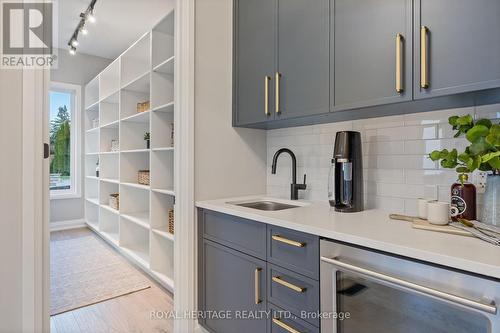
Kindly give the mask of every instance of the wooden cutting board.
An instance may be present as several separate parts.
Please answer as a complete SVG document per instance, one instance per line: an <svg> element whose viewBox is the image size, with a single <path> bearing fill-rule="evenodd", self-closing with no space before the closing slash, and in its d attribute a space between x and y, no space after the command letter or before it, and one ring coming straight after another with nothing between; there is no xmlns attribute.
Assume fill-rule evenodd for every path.
<svg viewBox="0 0 500 333"><path fill-rule="evenodd" d="M390 214L389 216L391 219L404 221L411 222L413 228L422 230L426 230L445 233L463 236L475 237L467 231L463 230L447 225L435 225L430 223L426 220L416 217L408 216L397 214Z"/></svg>

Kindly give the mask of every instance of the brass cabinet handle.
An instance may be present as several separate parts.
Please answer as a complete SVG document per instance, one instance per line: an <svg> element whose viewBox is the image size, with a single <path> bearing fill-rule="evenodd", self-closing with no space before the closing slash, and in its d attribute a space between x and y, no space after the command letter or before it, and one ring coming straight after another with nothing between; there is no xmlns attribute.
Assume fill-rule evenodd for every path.
<svg viewBox="0 0 500 333"><path fill-rule="evenodd" d="M426 89L430 88L429 87L428 70L428 28L425 26L421 26L420 32L421 46L420 44L421 50L421 78L420 82L421 88Z"/></svg>
<svg viewBox="0 0 500 333"><path fill-rule="evenodd" d="M280 113L281 112L280 107L280 84L281 74L278 72L276 72L275 77L275 92L276 96L275 101L275 111L276 113Z"/></svg>
<svg viewBox="0 0 500 333"><path fill-rule="evenodd" d="M255 292L255 304L259 304L263 301L260 298L260 272L263 270L260 268L256 268L254 272L254 280L255 286L254 284Z"/></svg>
<svg viewBox="0 0 500 333"><path fill-rule="evenodd" d="M269 82L271 79L271 77L269 76L265 76L264 88L265 90L264 101L265 105L264 107L265 115L269 116L270 115L269 110Z"/></svg>
<svg viewBox="0 0 500 333"><path fill-rule="evenodd" d="M272 279L272 281L295 291L301 293L305 292L307 288L300 287L284 280L279 276L273 276Z"/></svg>
<svg viewBox="0 0 500 333"><path fill-rule="evenodd" d="M404 90L403 85L403 49L403 45L404 37L399 33L397 34L396 35L396 92L401 94Z"/></svg>
<svg viewBox="0 0 500 333"><path fill-rule="evenodd" d="M277 318L273 318L272 320L274 324L278 326L291 333L301 333L301 332L295 329L281 321L281 320Z"/></svg>
<svg viewBox="0 0 500 333"><path fill-rule="evenodd" d="M292 246L299 247L305 247L306 245L306 243L302 242L294 241L283 237L279 235L273 235L272 238L273 240L287 244Z"/></svg>

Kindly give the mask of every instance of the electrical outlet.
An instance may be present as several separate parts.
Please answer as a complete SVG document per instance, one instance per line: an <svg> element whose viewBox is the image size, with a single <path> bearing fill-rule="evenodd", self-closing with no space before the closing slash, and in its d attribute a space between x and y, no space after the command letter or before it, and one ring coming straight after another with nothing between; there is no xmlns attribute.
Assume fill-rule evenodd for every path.
<svg viewBox="0 0 500 333"><path fill-rule="evenodd" d="M486 186L487 172L482 171L478 171L475 175L474 180L474 184L476 187L476 192L479 194L485 193Z"/></svg>

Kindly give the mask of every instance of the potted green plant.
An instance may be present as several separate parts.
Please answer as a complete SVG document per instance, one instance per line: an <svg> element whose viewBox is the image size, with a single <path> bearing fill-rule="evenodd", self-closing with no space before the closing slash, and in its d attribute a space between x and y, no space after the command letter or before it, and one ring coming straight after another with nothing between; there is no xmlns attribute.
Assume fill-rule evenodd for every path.
<svg viewBox="0 0 500 333"><path fill-rule="evenodd" d="M458 174L463 174L470 173L476 170L488 172L486 187L486 191L484 197L483 222L494 224L500 223L500 210L496 201L500 193L500 124L494 124L490 119L480 119L475 122L471 115L465 115L463 116L453 116L449 118L449 124L457 131L454 137L459 137L463 135L470 143L463 152L459 152L455 149L450 150L446 149L433 151L428 156L434 161L440 161L440 165L444 168L455 168Z"/></svg>
<svg viewBox="0 0 500 333"><path fill-rule="evenodd" d="M150 149L150 132L146 132L144 135L144 140L146 141L146 145L147 149Z"/></svg>

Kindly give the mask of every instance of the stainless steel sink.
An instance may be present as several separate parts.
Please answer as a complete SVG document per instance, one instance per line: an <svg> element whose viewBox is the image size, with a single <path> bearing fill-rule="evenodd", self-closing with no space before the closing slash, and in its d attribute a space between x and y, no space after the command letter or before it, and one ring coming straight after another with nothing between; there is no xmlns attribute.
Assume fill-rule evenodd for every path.
<svg viewBox="0 0 500 333"><path fill-rule="evenodd" d="M266 211L276 211L294 208L300 207L301 206L269 201L254 201L256 202L235 203L235 205L250 208Z"/></svg>

